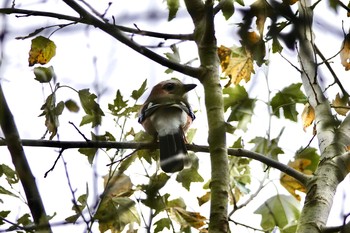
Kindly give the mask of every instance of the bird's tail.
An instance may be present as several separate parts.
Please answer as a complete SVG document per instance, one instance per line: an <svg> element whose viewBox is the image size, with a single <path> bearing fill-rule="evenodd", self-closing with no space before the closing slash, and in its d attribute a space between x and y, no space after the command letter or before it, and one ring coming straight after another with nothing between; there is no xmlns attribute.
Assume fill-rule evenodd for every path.
<svg viewBox="0 0 350 233"><path fill-rule="evenodd" d="M175 172L180 171L184 168L185 162L185 157L187 153L186 145L185 145L183 132L180 129L178 133L161 136L159 136L160 148L160 165L163 171L171 173Z"/></svg>

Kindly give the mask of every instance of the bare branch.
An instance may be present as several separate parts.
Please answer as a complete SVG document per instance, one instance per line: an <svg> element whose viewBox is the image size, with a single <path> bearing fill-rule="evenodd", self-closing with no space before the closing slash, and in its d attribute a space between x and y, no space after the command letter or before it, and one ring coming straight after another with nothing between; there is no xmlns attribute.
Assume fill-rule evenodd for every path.
<svg viewBox="0 0 350 233"><path fill-rule="evenodd" d="M92 15L74 1L70 0L64 0L69 5L81 15L81 17L76 17L50 12L34 11L30 10L26 10L11 8L4 8L0 9L0 13L5 14L23 14L29 16L39 16L55 18L94 26L100 29L134 50L139 53L160 64L169 68L189 76L196 78L200 77L203 69L180 64L176 62L171 61L164 57L150 50L144 46L140 45L125 35L121 32L124 31L131 33L167 39L181 39L179 40L193 39L192 34L182 34L176 35L168 34L146 31L142 31L112 24L100 20Z"/></svg>
<svg viewBox="0 0 350 233"><path fill-rule="evenodd" d="M119 41L124 44L150 59L164 66L195 78L199 78L202 72L200 68L196 68L180 64L176 62L171 61L150 50L145 47L138 44L129 38L125 36L122 32L111 24L109 24L98 19L92 15L88 12L76 2L72 0L63 0L64 2L79 14L83 18L89 21L91 25L95 26L115 38Z"/></svg>
<svg viewBox="0 0 350 233"><path fill-rule="evenodd" d="M7 146L9 151L11 155L12 161L22 185L25 192L27 201L35 223L38 226L42 224L46 226L45 230L48 232L52 232L51 228L47 219L46 211L45 210L39 191L27 160L22 146L17 128L15 124L13 116L7 104L1 85L0 86L0 125L6 140Z"/></svg>
<svg viewBox="0 0 350 233"><path fill-rule="evenodd" d="M315 50L316 52L320 57L323 61L326 66L330 72L334 79L335 83L337 83L343 94L344 95L349 96L349 95L338 78L332 67L330 65L328 61L321 52L315 44Z"/></svg>

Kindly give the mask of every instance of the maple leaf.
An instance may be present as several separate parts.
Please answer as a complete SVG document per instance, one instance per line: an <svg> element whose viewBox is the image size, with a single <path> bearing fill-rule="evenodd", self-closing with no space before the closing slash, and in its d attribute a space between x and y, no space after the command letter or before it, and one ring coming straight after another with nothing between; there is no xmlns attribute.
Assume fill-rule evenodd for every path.
<svg viewBox="0 0 350 233"><path fill-rule="evenodd" d="M220 62L221 69L224 71L227 68L230 61L230 58L232 51L231 49L225 46L221 45L218 49L218 55Z"/></svg>
<svg viewBox="0 0 350 233"><path fill-rule="evenodd" d="M228 83L224 86L227 87L231 84L235 84L233 85L239 84L241 80L249 81L252 73L254 73L253 65L253 61L250 53L241 47L234 47L230 49L224 46L221 46L218 51L218 54L220 59L222 70L224 76L228 76L230 79Z"/></svg>

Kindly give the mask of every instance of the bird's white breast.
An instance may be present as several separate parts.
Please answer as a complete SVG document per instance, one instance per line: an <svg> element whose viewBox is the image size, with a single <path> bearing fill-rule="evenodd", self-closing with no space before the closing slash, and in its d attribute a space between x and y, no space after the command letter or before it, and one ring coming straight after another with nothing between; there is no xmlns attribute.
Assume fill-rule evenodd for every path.
<svg viewBox="0 0 350 233"><path fill-rule="evenodd" d="M172 134L179 132L186 123L187 121L187 113L181 109L179 108L171 107L173 108L169 108L159 109L156 114L152 114L150 117L154 127L160 136L162 136Z"/></svg>

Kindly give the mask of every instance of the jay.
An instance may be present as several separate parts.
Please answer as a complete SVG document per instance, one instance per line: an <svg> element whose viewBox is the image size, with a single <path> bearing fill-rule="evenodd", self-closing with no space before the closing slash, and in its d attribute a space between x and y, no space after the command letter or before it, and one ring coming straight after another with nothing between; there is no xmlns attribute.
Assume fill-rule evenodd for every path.
<svg viewBox="0 0 350 233"><path fill-rule="evenodd" d="M142 107L139 115L138 122L141 123L147 133L159 139L160 149L160 166L163 171L172 173L183 170L185 163L185 157L187 154L185 133L194 119L196 118L188 102L187 96L187 92L195 88L197 84L184 84L176 79L171 79L169 80L163 81L154 86L149 96L146 100Z"/></svg>

